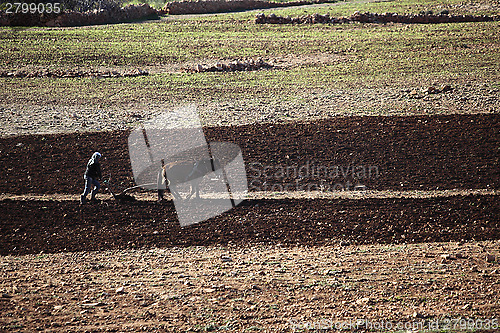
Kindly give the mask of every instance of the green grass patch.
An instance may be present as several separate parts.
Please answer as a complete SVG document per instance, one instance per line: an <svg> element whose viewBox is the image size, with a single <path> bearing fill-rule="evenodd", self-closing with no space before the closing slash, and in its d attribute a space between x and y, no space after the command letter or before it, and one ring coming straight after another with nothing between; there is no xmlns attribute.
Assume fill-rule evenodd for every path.
<svg viewBox="0 0 500 333"><path fill-rule="evenodd" d="M416 0L390 1L352 1L340 2L332 4L312 7L292 7L280 9L276 9L264 12L267 14L272 12L280 16L289 16L293 17L298 16L316 13L339 17L352 15L355 11L379 13L389 12L403 14L418 14L422 12L430 12L437 14L443 11L447 11L451 14L456 15L468 14L473 15L498 15L500 8L497 3L495 6L492 2L484 1L463 3L465 1L457 0L440 1L426 0ZM233 19L251 19L255 17L255 12L249 12L245 13L232 14Z"/></svg>
<svg viewBox="0 0 500 333"><path fill-rule="evenodd" d="M125 5L130 4L141 4L145 3L155 8L161 8L165 6L167 2L184 1L182 0L130 0L132 1L127 1L123 4ZM266 0L270 2L283 3L291 2L294 0Z"/></svg>
<svg viewBox="0 0 500 333"><path fill-rule="evenodd" d="M127 1L123 4L126 5L132 4L135 5L140 4L144 4L144 3L148 4L152 7L158 9L160 9L164 7L167 1L163 0L130 0L132 1Z"/></svg>
<svg viewBox="0 0 500 333"><path fill-rule="evenodd" d="M294 99L306 91L318 91L339 88L375 87L420 85L426 82L453 80L472 80L498 82L500 70L500 47L498 22L429 25L371 24L325 25L257 25L246 20L251 13L169 19L153 22L69 28L41 28L19 29L1 28L0 41L0 57L4 71L22 67L77 68L102 67L122 69L152 66L162 66L168 68L169 64L211 62L234 59L263 57L265 59L292 58L296 60L294 64L280 69L230 73L175 73L161 72L144 77L104 79L87 78L61 79L40 78L28 79L0 78L0 98L7 103L21 103L74 104L116 105L148 101L195 100L214 100L240 98ZM456 4L455 0L445 2L414 1L367 3L350 3L306 9L311 12L320 12L334 9L350 13L356 9L381 12L390 11L413 12L426 8ZM302 61L306 59L323 59L318 62Z"/></svg>

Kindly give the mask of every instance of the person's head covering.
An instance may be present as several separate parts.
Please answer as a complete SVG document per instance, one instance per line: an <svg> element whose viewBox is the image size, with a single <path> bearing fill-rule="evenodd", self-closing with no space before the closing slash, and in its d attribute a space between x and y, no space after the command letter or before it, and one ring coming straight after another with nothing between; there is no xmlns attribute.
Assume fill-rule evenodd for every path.
<svg viewBox="0 0 500 333"><path fill-rule="evenodd" d="M102 155L98 152L94 152L91 158L92 161L95 161L101 158Z"/></svg>

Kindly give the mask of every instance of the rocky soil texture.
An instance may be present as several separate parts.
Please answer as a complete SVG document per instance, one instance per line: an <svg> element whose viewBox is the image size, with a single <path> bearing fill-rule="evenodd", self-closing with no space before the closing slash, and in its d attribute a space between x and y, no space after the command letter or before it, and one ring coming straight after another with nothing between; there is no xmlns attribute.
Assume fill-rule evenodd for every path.
<svg viewBox="0 0 500 333"><path fill-rule="evenodd" d="M500 243L496 241L462 242L391 245L369 245L359 246L340 244L325 246L298 246L262 245L235 247L200 247L66 253L0 257L0 327L1 331L94 332L187 332L230 331L295 332L322 328L331 331L379 331L389 327L394 331L451 329L485 332L497 331L500 310L499 267Z"/></svg>
<svg viewBox="0 0 500 333"><path fill-rule="evenodd" d="M294 121L305 121L329 118L340 116L397 116L459 114L498 113L500 109L500 90L492 83L459 83L438 82L420 87L413 86L374 88L353 87L348 89L327 89L320 92L312 91L305 95L298 92L296 98L292 100L275 99L271 100L251 99L218 102L214 101L193 101L197 106L202 123L207 126L220 126L241 125L257 123L286 123ZM61 105L59 101L44 101L16 99L11 96L8 103L0 104L0 135L5 136L44 133L80 132L97 131L123 130L179 106L168 101L156 100L143 105L122 105L120 99L110 95L108 101L76 100L74 105ZM303 65L303 61L291 58L264 60L275 68L289 68ZM145 68L141 70L151 74L160 71L182 71L185 67L193 68L198 64L187 64L176 68ZM304 61L311 63L319 61L342 61L342 56L335 59L318 56ZM111 108L98 105L105 102L117 104ZM20 69L12 72L27 71L38 71L34 69L27 70ZM114 72L111 68L101 72ZM451 90L443 91L447 85ZM202 64L203 68L210 66ZM19 77L11 80L21 80ZM134 72L140 73L137 68Z"/></svg>
<svg viewBox="0 0 500 333"><path fill-rule="evenodd" d="M0 71L0 77L21 78L39 78L43 77L56 78L72 78L83 77L106 78L128 77L147 76L149 73L140 69L122 72L115 70L110 71L90 70L61 70L40 69L38 70L27 70L5 71Z"/></svg>

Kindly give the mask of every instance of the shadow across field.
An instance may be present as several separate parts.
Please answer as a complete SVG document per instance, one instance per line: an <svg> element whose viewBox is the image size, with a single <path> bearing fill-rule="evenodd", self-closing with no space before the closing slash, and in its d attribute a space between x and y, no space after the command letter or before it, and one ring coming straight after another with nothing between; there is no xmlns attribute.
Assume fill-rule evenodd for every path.
<svg viewBox="0 0 500 333"><path fill-rule="evenodd" d="M81 206L74 201L3 200L0 206L1 223L0 228L0 255L36 253L42 252L81 251L151 247L226 245L239 245L251 243L316 245L337 243L342 240L352 244L438 242L500 239L499 219L500 203L497 196L474 196L419 199L313 200L303 199L279 199L248 200L232 210L207 221L184 228L180 227L171 201L160 203L148 201L139 201L127 204L120 204L112 200Z"/></svg>

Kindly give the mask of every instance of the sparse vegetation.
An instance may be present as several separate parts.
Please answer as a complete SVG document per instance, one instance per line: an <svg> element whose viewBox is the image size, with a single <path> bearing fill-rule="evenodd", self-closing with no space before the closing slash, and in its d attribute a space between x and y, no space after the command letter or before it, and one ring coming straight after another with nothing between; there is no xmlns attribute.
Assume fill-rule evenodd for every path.
<svg viewBox="0 0 500 333"><path fill-rule="evenodd" d="M84 12L92 10L101 10L99 9L108 10L112 10L121 7L123 4L123 0L97 0L99 1L93 0L62 0L62 7L67 10L71 10L79 12ZM38 2L43 2L43 0L38 0Z"/></svg>
<svg viewBox="0 0 500 333"><path fill-rule="evenodd" d="M138 67L152 68L152 76L137 78L120 78L107 80L79 79L48 80L44 79L14 80L7 78L0 79L3 100L18 100L23 103L33 101L34 96L44 94L48 100L63 104L73 104L90 95L96 104L107 104L106 96L117 96L120 104L136 101L146 94L153 100L191 100L197 96L211 100L240 98L246 94L265 99L292 97L305 88L316 91L326 88L342 88L354 86L375 87L406 84L416 85L429 80L498 81L500 59L497 22L435 25L310 25L292 26L256 25L248 21L250 14L239 14L167 19L160 22L87 27L68 29L46 29L34 28L22 30L3 28L0 47L0 57L5 70L33 66L60 67L64 68L89 67L123 68ZM279 59L291 54L297 57L327 58L321 62L308 63L289 68L238 73L173 73L167 69L176 64L191 64L209 61L251 58ZM326 13L347 6L351 14L356 4L347 4L341 6L317 7ZM378 7L365 8L374 11ZM378 3L370 6L383 6Z"/></svg>

